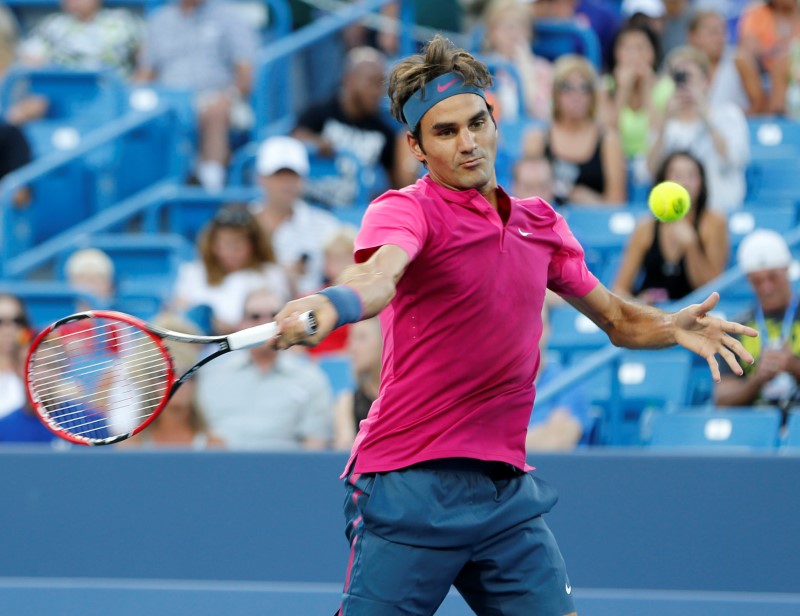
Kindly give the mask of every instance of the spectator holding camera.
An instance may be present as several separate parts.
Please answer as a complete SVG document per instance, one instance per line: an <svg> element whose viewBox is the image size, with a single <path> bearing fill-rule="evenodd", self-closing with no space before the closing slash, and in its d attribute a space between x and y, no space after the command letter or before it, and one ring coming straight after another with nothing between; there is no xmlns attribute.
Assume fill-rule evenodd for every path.
<svg viewBox="0 0 800 616"><path fill-rule="evenodd" d="M664 112L657 123L654 142L648 155L647 162L651 173L655 173L667 155L677 150L688 151L702 163L706 171L709 190L709 203L713 208L727 212L741 207L746 193L745 170L749 160L749 133L746 118L742 110L731 102L712 106L709 101L710 81L710 64L707 56L697 49L688 46L677 48L668 56L666 65L675 87Z"/></svg>

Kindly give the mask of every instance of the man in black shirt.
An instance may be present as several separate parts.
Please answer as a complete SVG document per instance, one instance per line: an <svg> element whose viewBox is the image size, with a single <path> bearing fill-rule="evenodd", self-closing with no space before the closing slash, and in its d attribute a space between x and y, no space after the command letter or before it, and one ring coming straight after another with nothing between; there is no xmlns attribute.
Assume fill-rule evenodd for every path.
<svg viewBox="0 0 800 616"><path fill-rule="evenodd" d="M320 155L324 157L334 156L338 152L347 151L356 157L362 167L385 174L385 182L376 182L376 193L390 186L401 187L416 180L416 163L408 154L404 144L406 138L381 113L381 101L385 91L385 58L379 51L369 47L358 47L348 53L346 66L339 94L330 101L310 108L300 116L297 127L293 130L293 136L316 146ZM353 184L359 180L348 174L343 174L342 181L352 185L335 191L326 183L326 192L330 197L334 194L354 195L356 190Z"/></svg>

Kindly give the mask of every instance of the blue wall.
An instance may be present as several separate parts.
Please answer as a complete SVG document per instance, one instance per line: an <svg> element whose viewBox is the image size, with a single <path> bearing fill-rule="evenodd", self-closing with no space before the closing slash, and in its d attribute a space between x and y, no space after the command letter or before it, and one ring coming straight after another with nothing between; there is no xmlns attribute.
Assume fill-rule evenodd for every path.
<svg viewBox="0 0 800 616"><path fill-rule="evenodd" d="M346 459L340 454L283 454L126 452L82 449L59 452L16 449L0 451L0 526L3 530L0 577L70 577L313 582L341 584L347 557L341 511L343 492L337 478ZM559 539L575 588L679 589L800 594L800 456L677 456L626 451L536 456L537 473L558 488L562 499L547 519Z"/></svg>

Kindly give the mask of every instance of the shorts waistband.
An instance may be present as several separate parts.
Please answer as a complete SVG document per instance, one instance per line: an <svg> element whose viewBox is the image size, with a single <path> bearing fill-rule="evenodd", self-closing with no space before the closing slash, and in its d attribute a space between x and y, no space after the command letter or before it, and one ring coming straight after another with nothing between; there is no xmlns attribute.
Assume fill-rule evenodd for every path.
<svg viewBox="0 0 800 616"><path fill-rule="evenodd" d="M504 462L496 461L487 461L470 458L441 458L422 462L412 465L410 468L451 471L465 471L478 472L486 475L493 479L508 479L524 475L526 472L513 465Z"/></svg>

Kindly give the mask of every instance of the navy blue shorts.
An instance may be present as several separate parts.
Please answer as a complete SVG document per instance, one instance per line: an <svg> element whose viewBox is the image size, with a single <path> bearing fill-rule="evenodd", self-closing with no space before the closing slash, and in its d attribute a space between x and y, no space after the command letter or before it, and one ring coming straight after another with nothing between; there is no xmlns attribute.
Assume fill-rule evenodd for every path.
<svg viewBox="0 0 800 616"><path fill-rule="evenodd" d="M351 547L341 607L341 616L432 616L454 584L471 608L480 616L563 616L575 611L565 564L554 538L541 516L556 503L557 495L547 483L508 465L461 459L432 461L393 472L360 475L352 474L346 479L346 533Z"/></svg>

